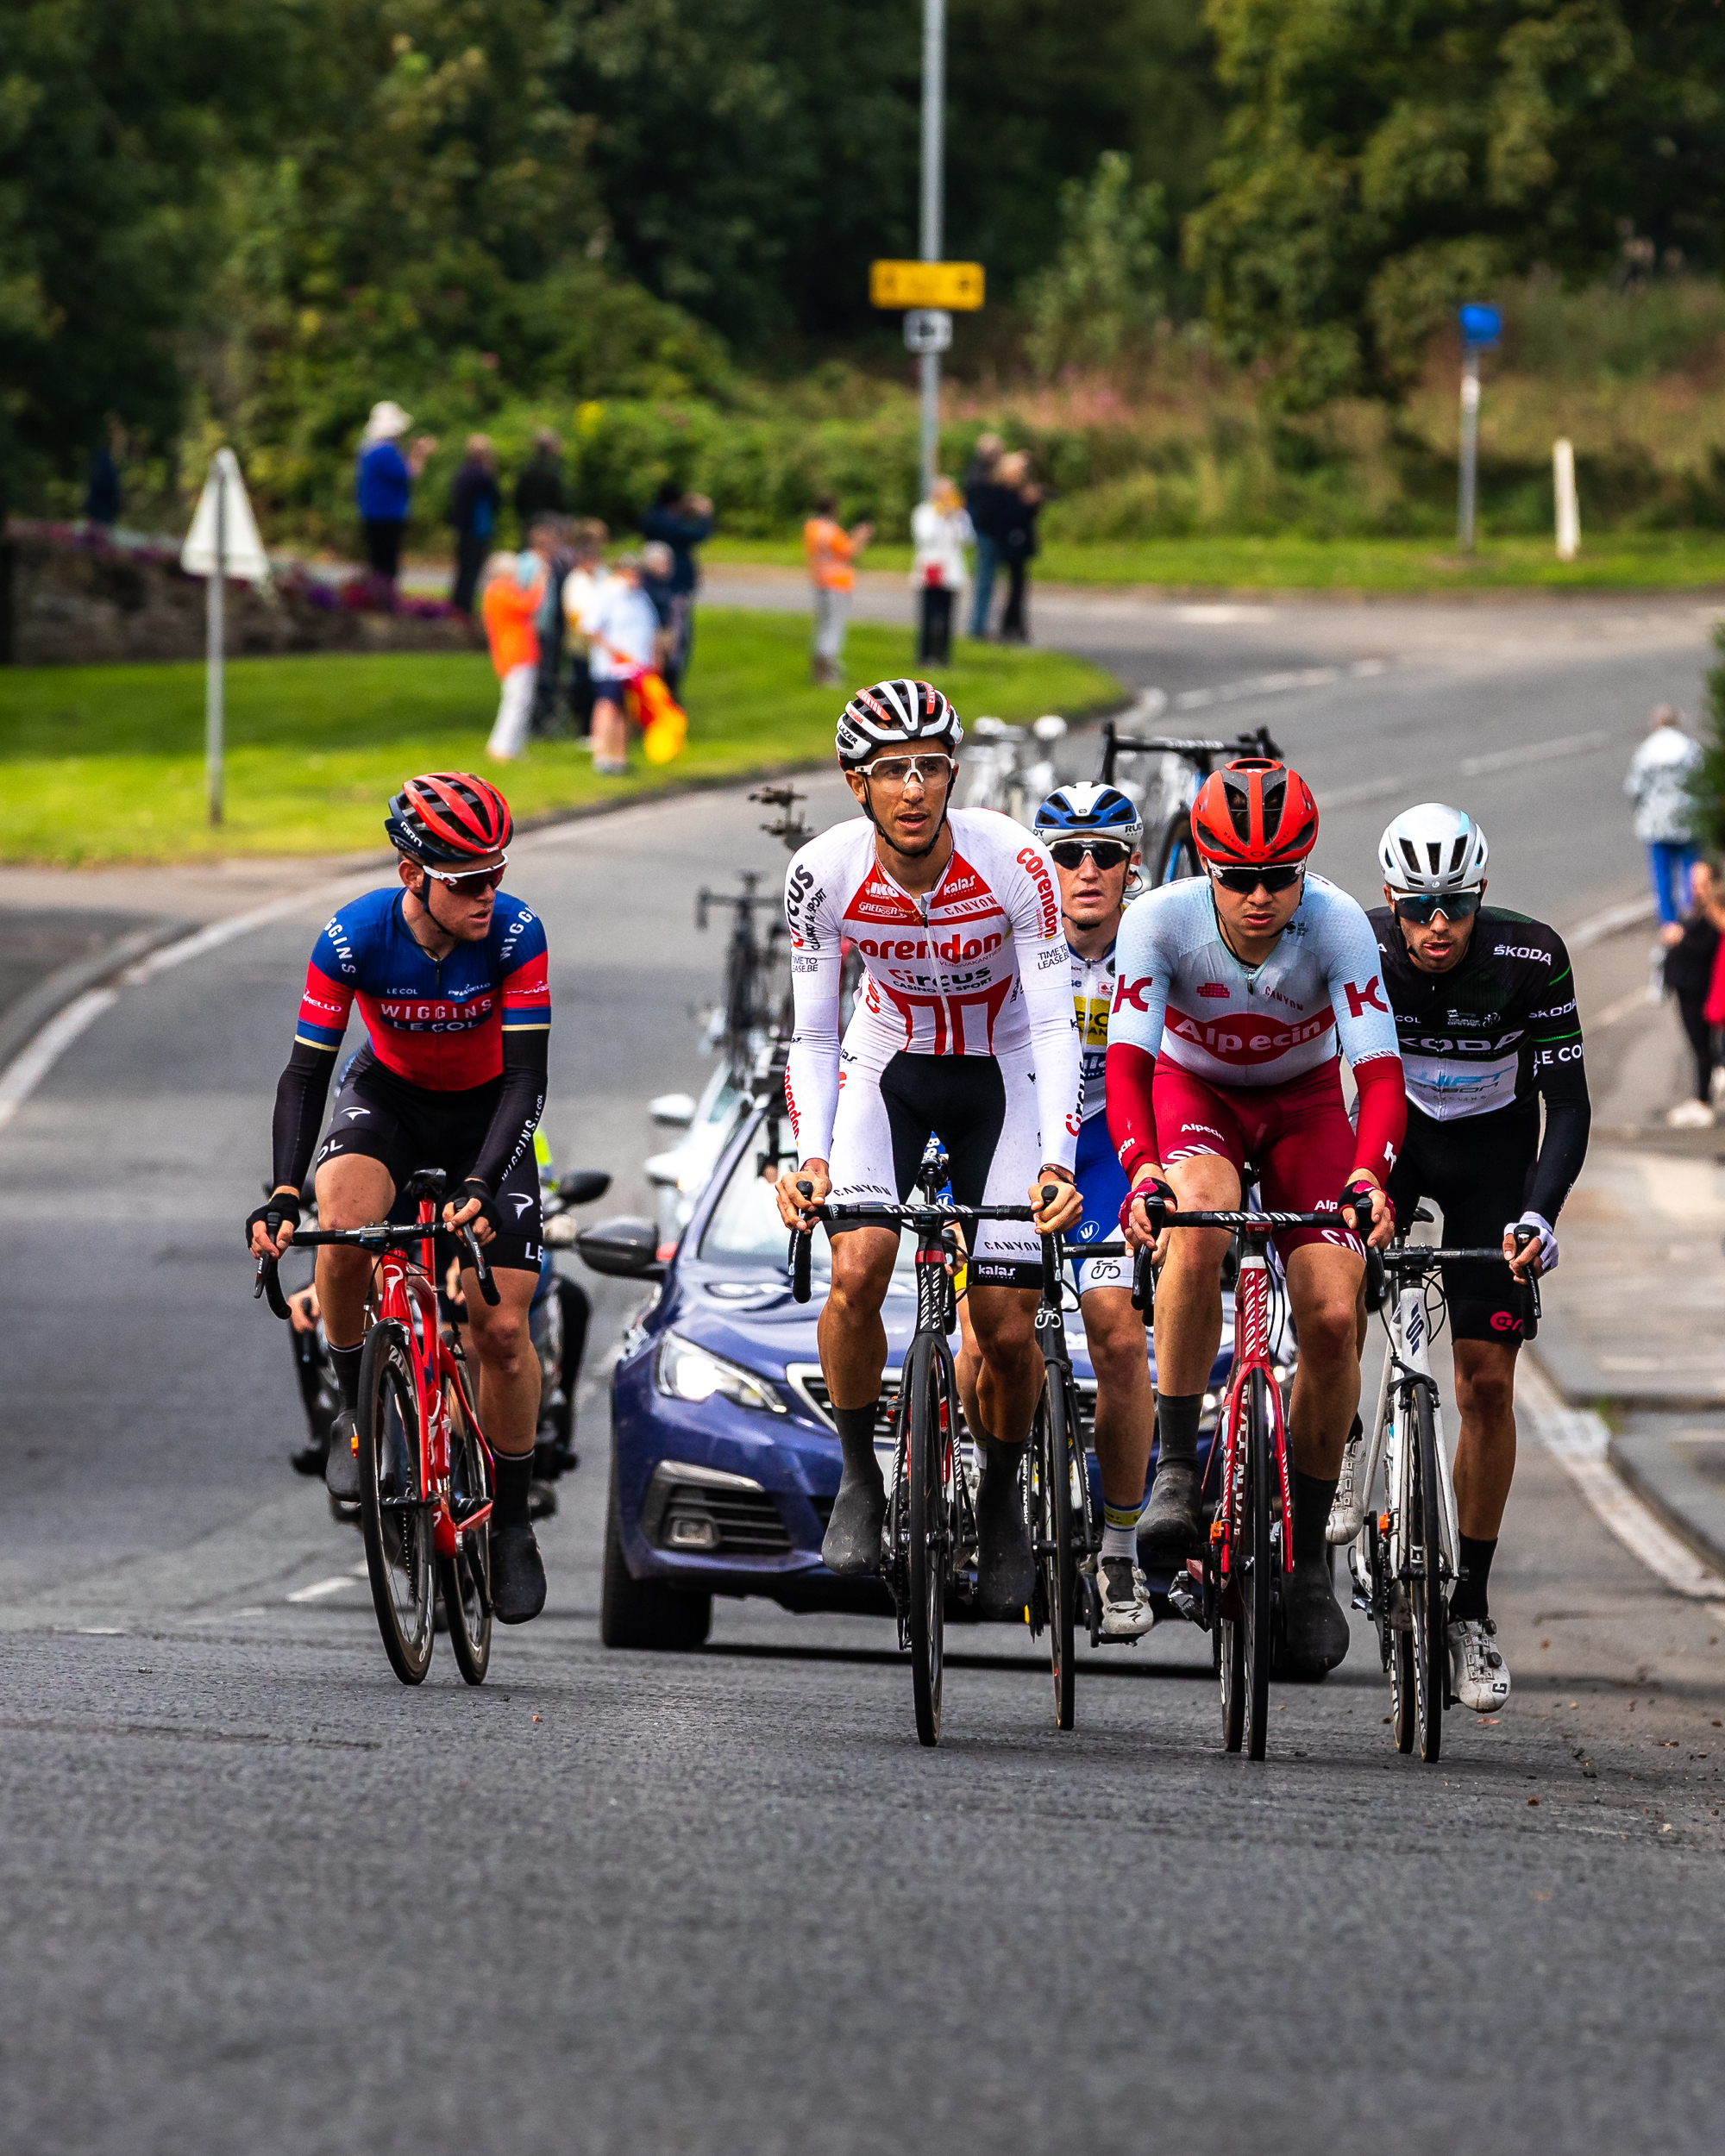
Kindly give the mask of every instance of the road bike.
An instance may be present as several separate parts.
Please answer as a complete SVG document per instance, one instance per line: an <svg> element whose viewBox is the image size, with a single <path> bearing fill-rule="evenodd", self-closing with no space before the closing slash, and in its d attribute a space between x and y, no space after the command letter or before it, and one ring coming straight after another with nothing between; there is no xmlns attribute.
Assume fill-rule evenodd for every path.
<svg viewBox="0 0 1725 2156"><path fill-rule="evenodd" d="M1029 1221L1033 1216L1028 1205L963 1208L938 1196L949 1173L944 1150L931 1141L917 1177L920 1202L823 1205L809 1210L828 1225L909 1226L916 1234L917 1328L904 1359L894 1412L893 1467L888 1482L881 1569L897 1611L900 1645L911 1652L915 1724L922 1745L938 1745L941 1725L945 1609L949 1598L962 1608L974 1603L978 1540L974 1500L961 1455L964 1426L950 1339L958 1323L955 1284L958 1227L986 1220ZM1041 1568L1056 1575L1051 1619L1071 1608L1076 1564L1051 1525ZM789 1258L794 1301L806 1304L811 1295L812 1231L791 1231ZM1059 1501L1058 1453L1049 1438L1043 1458L1051 1524ZM1051 1238L1044 1238L1044 1301L1058 1297L1058 1263ZM1071 1627L1053 1624L1054 1651L1071 1667ZM1078 1429L1075 1413L1063 1426L1070 1493L1071 1451ZM1066 1411L1065 1395L1046 1426ZM1057 1719L1062 1679L1057 1670Z"/></svg>
<svg viewBox="0 0 1725 2156"><path fill-rule="evenodd" d="M1090 1561L1101 1548L1097 1500L1088 1471L1081 1403L1065 1333L1063 1253L1060 1236L1042 1237L1043 1282L1035 1324L1046 1371L1026 1455L1026 1501L1038 1567L1037 1585L1028 1614L1032 1638L1048 1631L1057 1727L1070 1731L1076 1720L1076 1633L1088 1630L1094 1643L1100 1635L1101 1600ZM1057 1194L1052 1185L1042 1191L1045 1205ZM1086 1246L1086 1257L1098 1255L1108 1245Z"/></svg>
<svg viewBox="0 0 1725 2156"><path fill-rule="evenodd" d="M1119 786L1115 767L1120 755L1153 755L1175 761L1180 768L1170 774L1165 764L1153 794L1149 786L1131 782L1124 787L1145 809L1146 882L1153 887L1203 873L1191 829L1190 809L1200 787L1214 768L1214 757L1264 757L1280 761L1282 753L1264 726L1228 740L1136 736L1121 734L1112 719L1103 724L1100 783Z"/></svg>
<svg viewBox="0 0 1725 2156"><path fill-rule="evenodd" d="M993 809L1029 826L1038 806L1057 785L1052 751L1069 730L1064 718L1051 713L1036 719L1027 730L994 717L982 716L969 725L964 761L964 807Z"/></svg>
<svg viewBox="0 0 1725 2156"><path fill-rule="evenodd" d="M1238 1254L1233 1368L1210 1461L1222 1461L1215 1511L1199 1570L1201 1601L1176 1578L1170 1601L1209 1632L1217 1645L1225 1748L1261 1761L1266 1752L1269 1693L1283 1623L1283 1584L1293 1568L1292 1495L1283 1406L1272 1355L1270 1239L1278 1232L1313 1225L1335 1231L1348 1224L1339 1212L1167 1211L1159 1200L1145 1198L1151 1229L1219 1228L1234 1235ZM1134 1259L1133 1300L1149 1324L1153 1317L1154 1270L1146 1248ZM1371 1225L1370 1201L1355 1209L1352 1224L1363 1239Z"/></svg>
<svg viewBox="0 0 1725 2156"><path fill-rule="evenodd" d="M343 1245L366 1250L374 1259L356 1416L362 1529L375 1614L390 1664L404 1683L422 1683L431 1662L440 1595L461 1675L474 1686L486 1678L492 1639L489 1536L492 1486L490 1451L474 1405L460 1337L447 1334L440 1321L435 1250L437 1215L447 1178L441 1169L420 1169L405 1184L403 1195L417 1205L417 1224L297 1232L292 1247ZM258 1260L255 1291L283 1320L290 1316L273 1258ZM459 1232L483 1300L495 1307L499 1294L470 1227Z"/></svg>
<svg viewBox="0 0 1725 2156"><path fill-rule="evenodd" d="M1407 1244L1404 1231L1384 1251L1369 1253L1365 1300L1383 1324L1388 1341L1375 1412L1355 1483L1365 1515L1348 1551L1355 1606L1371 1619L1377 1631L1382 1660L1391 1679L1393 1732L1398 1750L1434 1763L1440 1757L1443 1710L1449 1703L1446 1608L1459 1570L1458 1522L1438 1388L1430 1369L1433 1287L1441 1323L1440 1267L1459 1263L1508 1265L1501 1249L1450 1249ZM1537 1282L1529 1282L1524 1293L1522 1338L1534 1337L1540 1313ZM1383 1507L1374 1511L1370 1498L1381 1461L1383 1470ZM1433 1215L1420 1206L1408 1224L1431 1222ZM1530 1239L1532 1231L1518 1232L1518 1245Z"/></svg>

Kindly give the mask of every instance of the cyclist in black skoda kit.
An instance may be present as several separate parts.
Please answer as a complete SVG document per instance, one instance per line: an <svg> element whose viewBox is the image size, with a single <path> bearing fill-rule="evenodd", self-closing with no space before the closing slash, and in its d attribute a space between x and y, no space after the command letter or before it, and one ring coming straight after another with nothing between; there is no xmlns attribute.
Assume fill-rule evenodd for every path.
<svg viewBox="0 0 1725 2156"><path fill-rule="evenodd" d="M1398 1219L1405 1223L1422 1196L1442 1207L1444 1242L1455 1247L1498 1244L1512 1257L1515 1229L1535 1232L1514 1268L1520 1277L1553 1271L1559 1257L1554 1223L1585 1158L1590 1114L1573 975L1563 939L1546 924L1483 903L1488 850L1484 832L1463 811L1426 803L1402 813L1385 830L1378 849L1387 905L1372 912L1408 1093L1406 1139L1387 1187ZM1487 1582L1515 1468L1514 1376L1522 1325L1520 1294L1498 1269L1449 1267L1445 1276L1461 1428L1454 1463L1461 1573L1449 1609L1452 1691L1475 1712L1492 1711L1507 1699L1511 1684L1489 1614ZM1364 1493L1357 1488L1359 1441L1351 1439L1331 1522L1330 1540L1350 1541L1360 1527Z"/></svg>

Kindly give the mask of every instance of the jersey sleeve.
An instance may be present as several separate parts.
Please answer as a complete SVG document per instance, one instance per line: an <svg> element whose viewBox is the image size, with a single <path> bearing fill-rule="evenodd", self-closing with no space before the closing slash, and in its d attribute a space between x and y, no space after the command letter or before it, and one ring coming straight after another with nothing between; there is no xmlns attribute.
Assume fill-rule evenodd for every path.
<svg viewBox="0 0 1725 2156"><path fill-rule="evenodd" d="M842 946L837 921L829 904L818 868L806 847L790 862L785 888L785 915L791 938L794 1029L787 1061L785 1094L799 1161L829 1160L838 1097Z"/></svg>
<svg viewBox="0 0 1725 2156"><path fill-rule="evenodd" d="M337 914L321 932L310 961L288 1061L279 1082L273 1125L273 1187L302 1187L317 1137L331 1078L355 993L359 973L354 931Z"/></svg>
<svg viewBox="0 0 1725 2156"><path fill-rule="evenodd" d="M1584 1162L1590 1128L1590 1102L1584 1067L1583 1036L1571 962L1562 937L1549 931L1552 956L1549 977L1527 1015L1534 1080L1546 1103L1545 1129L1528 1194L1528 1208L1553 1223Z"/></svg>
<svg viewBox="0 0 1725 2156"><path fill-rule="evenodd" d="M528 1034L548 1034L550 1025L548 948L543 923L524 906L509 929L501 954L500 1013L504 1043L522 1042Z"/></svg>
<svg viewBox="0 0 1725 2156"><path fill-rule="evenodd" d="M298 1044L334 1056L340 1049L357 987L358 962L352 934L338 914L327 924L317 938L308 968L294 1037Z"/></svg>
<svg viewBox="0 0 1725 2156"><path fill-rule="evenodd" d="M1073 1170L1081 1119L1082 1057L1072 993L1070 956L1062 925L1055 869L1045 847L1033 838L1018 849L1009 912L1035 1066L1035 1080L1044 1164Z"/></svg>
<svg viewBox="0 0 1725 2156"><path fill-rule="evenodd" d="M1105 1071L1106 1106L1110 1138L1129 1181L1144 1167L1159 1161L1152 1102L1155 1060L1161 1045L1170 986L1170 966L1158 937L1156 906L1141 900L1126 909L1117 941L1115 993L1109 1022Z"/></svg>
<svg viewBox="0 0 1725 2156"><path fill-rule="evenodd" d="M1355 1164L1386 1183L1402 1146L1406 1130L1407 1102L1396 1024L1383 978L1381 956L1375 932L1363 909L1345 893L1336 893L1330 914L1331 957L1327 979L1340 1049L1352 1070L1359 1091Z"/></svg>

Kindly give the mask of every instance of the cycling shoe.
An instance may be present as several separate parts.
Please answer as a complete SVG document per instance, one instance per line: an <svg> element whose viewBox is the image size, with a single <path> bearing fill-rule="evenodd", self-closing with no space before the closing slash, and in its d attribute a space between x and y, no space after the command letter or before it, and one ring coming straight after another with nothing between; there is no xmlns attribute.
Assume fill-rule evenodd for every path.
<svg viewBox="0 0 1725 2156"><path fill-rule="evenodd" d="M324 1475L326 1488L332 1497L348 1501L356 1501L361 1496L360 1469L357 1448L356 1419L353 1412L344 1409L333 1420Z"/></svg>
<svg viewBox="0 0 1725 2156"><path fill-rule="evenodd" d="M1358 1471L1362 1463L1363 1424L1356 1413L1346 1444L1340 1474L1327 1525L1326 1539L1331 1546L1351 1544L1358 1534L1364 1520L1364 1491L1358 1487Z"/></svg>
<svg viewBox="0 0 1725 2156"><path fill-rule="evenodd" d="M1349 1624L1333 1594L1327 1555L1296 1558L1293 1570L1283 1583L1284 1628L1283 1664L1291 1676L1310 1678L1320 1677L1345 1659L1351 1642Z"/></svg>
<svg viewBox="0 0 1725 2156"><path fill-rule="evenodd" d="M499 1527L494 1516L490 1528L491 1594L493 1614L500 1623L511 1625L524 1623L539 1615L548 1594L546 1576L533 1529L526 1520Z"/></svg>
<svg viewBox="0 0 1725 2156"><path fill-rule="evenodd" d="M315 1441L290 1454L290 1463L295 1472L303 1476L322 1479L325 1476L329 1445Z"/></svg>
<svg viewBox="0 0 1725 2156"><path fill-rule="evenodd" d="M842 1473L840 1486L823 1539L821 1556L825 1567L839 1577L866 1577L879 1573L888 1498L880 1467L871 1461L870 1467L853 1476L848 1466Z"/></svg>
<svg viewBox="0 0 1725 2156"><path fill-rule="evenodd" d="M1101 1557L1097 1568L1101 1611L1101 1631L1103 1639L1136 1640L1151 1632L1157 1620L1142 1570L1129 1557Z"/></svg>
<svg viewBox="0 0 1725 2156"><path fill-rule="evenodd" d="M1150 1499L1138 1530L1139 1561L1146 1570L1174 1571L1201 1547L1204 1528L1201 1494L1201 1473L1196 1463L1173 1459L1158 1466Z"/></svg>
<svg viewBox="0 0 1725 2156"><path fill-rule="evenodd" d="M1490 1618L1455 1620L1448 1624L1446 1634L1452 1693L1456 1702L1478 1714L1493 1713L1506 1702L1511 1689L1510 1676L1502 1653L1496 1644L1496 1624Z"/></svg>
<svg viewBox="0 0 1725 2156"><path fill-rule="evenodd" d="M1019 1471L1022 1446L1011 1453L1011 1465L997 1457L986 1457L975 1507L979 1543L977 1563L977 1609L983 1620L1020 1622L1034 1593L1036 1570L1031 1528L1024 1509Z"/></svg>

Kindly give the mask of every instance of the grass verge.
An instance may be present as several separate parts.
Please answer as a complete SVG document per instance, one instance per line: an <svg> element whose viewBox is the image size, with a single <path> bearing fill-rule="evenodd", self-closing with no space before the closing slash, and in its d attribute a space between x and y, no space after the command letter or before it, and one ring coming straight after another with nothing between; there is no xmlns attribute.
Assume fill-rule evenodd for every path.
<svg viewBox="0 0 1725 2156"><path fill-rule="evenodd" d="M198 664L0 669L0 860L67 864L124 860L166 861L249 853L342 853L380 845L383 801L414 771L478 764L497 701L496 680L482 655L343 655L232 661L228 670L227 821L216 831L204 820L203 667ZM638 763L625 779L596 779L589 756L568 742L540 742L502 777L517 816L531 818L597 801L643 795L694 779L718 779L829 757L840 692L809 685L806 623L798 617L712 609L700 614L687 697L692 733L685 755L661 772ZM1122 692L1101 669L1057 653L961 644L961 659L939 678L962 712L1024 718L1053 709L1075 716L1113 705ZM860 624L850 629L846 660L853 685L912 670L909 632Z"/></svg>
<svg viewBox="0 0 1725 2156"><path fill-rule="evenodd" d="M1288 534L1261 537L1207 536L1133 542L1051 542L1033 567L1036 578L1077 585L1141 585L1182 591L1302 590L1399 593L1448 593L1480 590L1690 589L1725 586L1725 533L1696 530L1640 535L1608 535L1586 542L1578 560L1560 563L1549 540L1486 538L1471 555L1460 555L1429 540L1318 539ZM705 550L709 564L802 566L800 541L716 539ZM911 557L908 547L871 546L862 565L873 570L907 571Z"/></svg>

